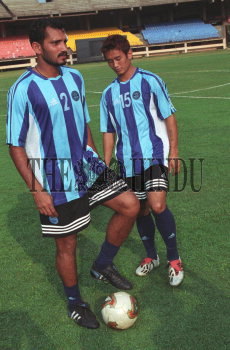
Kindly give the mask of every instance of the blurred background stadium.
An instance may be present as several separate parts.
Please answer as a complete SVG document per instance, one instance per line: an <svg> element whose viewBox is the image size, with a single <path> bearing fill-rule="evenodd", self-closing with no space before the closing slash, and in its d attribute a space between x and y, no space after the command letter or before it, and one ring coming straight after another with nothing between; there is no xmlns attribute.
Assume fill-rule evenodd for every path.
<svg viewBox="0 0 230 350"><path fill-rule="evenodd" d="M0 154L1 163L0 248L0 350L218 350L229 350L229 241L229 160L229 145L230 53L228 46L228 30L230 23L230 0L197 1L149 0L90 0L74 1L0 0L0 137L1 141ZM111 211L101 206L92 211L92 225L78 235L78 268L82 296L91 306L101 323L101 327L94 332L76 326L66 315L66 304L62 285L54 267L55 248L53 240L41 238L39 219L32 198L10 159L5 142L6 97L8 89L24 71L24 67L35 64L34 54L29 45L27 31L29 24L35 19L49 16L59 17L63 20L69 39L70 63L83 74L91 120L90 124L96 144L102 155L102 139L99 129L99 104L101 92L114 78L114 74L98 51L101 44L101 39L112 33L121 33L128 36L136 56L134 65L160 75L166 83L173 103L177 109L179 133L180 157L184 159L187 169L187 184L183 191L175 192L174 178L170 177L170 190L168 202L177 219L178 243L185 266L185 280L179 288L171 289L167 281L167 270L164 244L156 231L156 241L162 265L146 278L137 278L134 273L136 266L143 257L144 250L135 227L114 261L121 272L135 284L132 293L138 300L140 309L139 318L133 327L126 331L117 332L107 328L103 323L100 314L101 305L107 295L115 291L111 285L97 283L90 277L89 270L104 238L104 233ZM183 187L185 171L179 177L179 188ZM204 159L202 179L199 159ZM191 167L190 159L195 159L193 173ZM192 185L202 189L196 192L192 189Z"/></svg>
<svg viewBox="0 0 230 350"><path fill-rule="evenodd" d="M30 46L27 35L28 26L35 19L45 17L61 17L69 37L68 44L70 54L70 63L78 62L99 61L103 59L99 49L102 38L114 33L126 35L130 42L134 53L134 57L147 56L161 54L220 49L226 49L228 42L228 32L230 21L230 0L135 0L119 0L115 1L107 0L64 1L60 0L0 0L0 69L6 69L34 65L34 53Z"/></svg>

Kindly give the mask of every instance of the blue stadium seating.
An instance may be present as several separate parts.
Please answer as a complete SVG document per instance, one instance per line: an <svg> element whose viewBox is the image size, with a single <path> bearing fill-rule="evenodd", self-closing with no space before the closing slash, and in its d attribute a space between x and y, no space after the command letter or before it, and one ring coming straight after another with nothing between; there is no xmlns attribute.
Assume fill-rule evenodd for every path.
<svg viewBox="0 0 230 350"><path fill-rule="evenodd" d="M198 19L192 20L184 20L178 21L171 23L163 23L155 25L146 25L144 30L142 30L142 34L145 40L150 44L166 43L175 42L206 39L213 38L219 38L220 34L216 28L210 24L205 24L202 20Z"/></svg>

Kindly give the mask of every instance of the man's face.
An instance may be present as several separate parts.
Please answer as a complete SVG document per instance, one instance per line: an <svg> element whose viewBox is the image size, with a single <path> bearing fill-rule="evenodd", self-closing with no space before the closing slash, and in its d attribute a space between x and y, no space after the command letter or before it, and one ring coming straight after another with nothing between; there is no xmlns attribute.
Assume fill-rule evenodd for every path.
<svg viewBox="0 0 230 350"><path fill-rule="evenodd" d="M130 51L126 54L122 51L119 49L112 49L114 50L110 50L104 54L109 66L114 70L116 74L120 77L124 76L128 72L131 67L132 52Z"/></svg>
<svg viewBox="0 0 230 350"><path fill-rule="evenodd" d="M39 53L45 62L52 65L57 66L64 65L66 62L68 56L67 55L67 45L66 47L67 37L65 31L63 30L50 27L47 27L45 31L45 37L44 42L40 44Z"/></svg>

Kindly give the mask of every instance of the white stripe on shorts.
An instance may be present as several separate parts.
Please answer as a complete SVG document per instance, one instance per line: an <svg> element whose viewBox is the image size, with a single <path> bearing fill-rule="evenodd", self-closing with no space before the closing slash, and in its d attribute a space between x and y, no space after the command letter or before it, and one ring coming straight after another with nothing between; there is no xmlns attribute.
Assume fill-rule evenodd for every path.
<svg viewBox="0 0 230 350"><path fill-rule="evenodd" d="M42 233L45 234L53 235L64 234L68 233L72 231L77 230L83 226L89 223L91 218L90 213L88 213L88 214L78 219L67 225L60 226L54 225L41 225L42 229Z"/></svg>
<svg viewBox="0 0 230 350"><path fill-rule="evenodd" d="M134 192L137 197L139 200L143 200L147 198L147 196L146 192Z"/></svg>
<svg viewBox="0 0 230 350"><path fill-rule="evenodd" d="M120 179L120 180L115 182L103 190L99 192L92 196L89 200L89 205L91 206L100 201L104 199L105 199L113 194L118 192L118 191L123 189L124 187L128 187L127 186L124 181L125 180Z"/></svg>
<svg viewBox="0 0 230 350"><path fill-rule="evenodd" d="M163 179L157 179L153 180L148 180L145 184L146 190L148 190L150 188L159 187L163 187L167 189L168 187L168 181Z"/></svg>

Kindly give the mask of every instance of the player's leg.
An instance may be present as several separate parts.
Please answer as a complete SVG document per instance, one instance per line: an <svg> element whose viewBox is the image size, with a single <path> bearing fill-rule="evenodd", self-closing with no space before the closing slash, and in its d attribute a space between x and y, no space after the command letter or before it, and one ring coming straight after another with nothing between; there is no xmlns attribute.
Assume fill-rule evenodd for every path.
<svg viewBox="0 0 230 350"><path fill-rule="evenodd" d="M127 190L116 197L103 203L103 205L110 208L114 210L115 212L109 222L106 233L106 239L111 243L117 246L121 246L128 236L132 228L139 211L140 206L139 202L134 193L129 190Z"/></svg>
<svg viewBox="0 0 230 350"><path fill-rule="evenodd" d="M146 199L142 199L140 202L140 211L136 221L137 229L146 251L146 256L139 265L136 270L136 274L139 276L146 276L153 268L158 267L160 263L159 258L155 245L155 226L154 222L148 203Z"/></svg>
<svg viewBox="0 0 230 350"><path fill-rule="evenodd" d="M68 315L78 324L85 327L94 329L99 327L99 323L96 318L92 311L90 310L89 305L82 300L80 293L77 276L76 252L77 244L77 238L75 234L60 238L55 238L56 248L56 267L59 275L63 283L64 289L68 302Z"/></svg>
<svg viewBox="0 0 230 350"><path fill-rule="evenodd" d="M169 271L169 281L172 286L177 286L182 282L184 273L181 261L179 255L177 247L176 236L176 226L174 217L172 213L167 206L166 201L167 192L163 190L158 191L148 192L148 202L153 212L155 218L155 222L158 229L165 243L167 251L167 258L170 264Z"/></svg>
<svg viewBox="0 0 230 350"><path fill-rule="evenodd" d="M140 210L137 217L136 222L137 228L142 241L146 250L146 258L157 259L157 254L154 243L155 227L152 215L147 202L147 195L145 189L145 183L143 174L135 176L126 178L126 182L129 188L134 192L140 203Z"/></svg>
<svg viewBox="0 0 230 350"><path fill-rule="evenodd" d="M56 247L56 269L63 283L64 289L68 303L68 315L79 325L89 328L99 328L99 323L87 304L82 299L80 293L77 276L76 252L77 244L77 240L76 233L87 227L90 222L90 217L88 201L88 195L84 197L55 207L55 208L59 215L57 218L52 218L44 215L40 215L42 226L43 236L53 237L55 239Z"/></svg>
<svg viewBox="0 0 230 350"><path fill-rule="evenodd" d="M104 172L99 176L89 190L89 199L90 207L93 208L99 204L103 204L115 211L115 212L109 222L107 227L105 240L102 245L99 254L92 267L91 272L92 277L101 280L106 280L119 289L132 289L132 284L120 275L113 263L114 258L118 252L121 245L125 240L130 232L134 223L139 210L139 201L133 193L127 190L127 184L115 174L116 173L107 167Z"/></svg>
<svg viewBox="0 0 230 350"><path fill-rule="evenodd" d="M118 288L127 290L132 288L132 284L123 277L122 277L113 263L114 258L118 252L120 247L128 236L132 228L139 210L139 202L134 194L130 191L126 191L111 199L102 204L114 210L115 212L109 222L107 227L105 240L102 245L100 252L93 265L91 271L91 275L95 278L109 281L113 285Z"/></svg>
<svg viewBox="0 0 230 350"><path fill-rule="evenodd" d="M145 178L144 173L142 174L131 177L126 178L126 182L128 186L136 195L140 202L140 210L136 222L137 228L142 241L146 250L146 257L142 260L140 264L136 270L136 274L140 276L144 276L150 272L153 268L159 266L159 258L156 251L155 246L154 238L155 234L155 227L153 218L147 202L147 195L145 189Z"/></svg>
<svg viewBox="0 0 230 350"><path fill-rule="evenodd" d="M168 261L178 259L179 255L178 254L176 240L176 227L174 218L172 214L166 205L166 191L155 191L153 192L148 192L147 197L148 195L148 202L153 212L155 219L156 225L166 245L167 251L167 257Z"/></svg>
<svg viewBox="0 0 230 350"><path fill-rule="evenodd" d="M146 252L146 257L153 259L157 259L157 253L154 240L155 236L155 226L154 221L152 217L151 212L148 205L147 200L141 200L140 203L140 211L136 220L136 224L138 232L145 248Z"/></svg>
<svg viewBox="0 0 230 350"><path fill-rule="evenodd" d="M70 306L76 303L81 303L82 301L78 285L77 275L76 256L77 240L76 233L68 236L59 238L55 238L56 250L56 268L61 279L63 283L67 298Z"/></svg>

